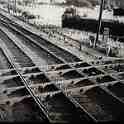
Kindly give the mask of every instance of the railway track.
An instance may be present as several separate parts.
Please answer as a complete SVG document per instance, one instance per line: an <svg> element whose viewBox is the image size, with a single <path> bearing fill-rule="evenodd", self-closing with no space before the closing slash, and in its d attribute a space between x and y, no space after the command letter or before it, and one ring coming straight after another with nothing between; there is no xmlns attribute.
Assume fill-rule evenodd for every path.
<svg viewBox="0 0 124 124"><path fill-rule="evenodd" d="M82 40L77 40L73 38L70 36L66 35L66 33L64 33L64 31L60 29L56 30L57 29L44 29L43 32L44 32L52 37L54 37L59 40L60 40L60 42L62 41L66 44L72 47L76 47L75 48L80 50L81 51L83 52L81 53L87 56L91 59L98 59L102 56L106 57L106 53L104 49L103 51L101 48L101 52L99 48L97 52L96 49L92 49L92 52L90 52L87 50L91 48L91 47L89 42L91 42L86 39L86 42L85 39L82 43L81 41ZM81 49L80 46L82 44L82 50L79 49Z"/></svg>
<svg viewBox="0 0 124 124"><path fill-rule="evenodd" d="M63 50L56 47L44 40L40 37L33 34L17 25L6 22L7 18L6 21L2 20L1 21L5 28L9 27L8 31L11 31L14 35L20 39L21 43L16 43L8 38L4 44L2 44L5 53L8 59L10 55L9 61L13 65L13 69L9 70L8 68L7 73L2 73L1 78L3 78L3 84L11 79L15 78L23 83L23 85L9 88L7 88L4 92L6 95L6 91L11 91L9 94L10 98L4 98L1 100L2 104L12 101L12 103L17 103L23 100L30 98L36 98L34 99L37 103L37 105L41 104L40 108L50 122L67 122L81 120L87 120L101 121L118 120L123 120L123 117L120 115L123 115L123 96L122 98L123 93L118 93L120 88L122 92L123 80L123 64L124 60L122 59L103 61L89 62L82 62L76 57L64 51L67 55L62 55ZM37 58L32 58L26 53L24 47L27 45L22 42L22 36L25 43L29 40L31 44L35 44L40 50L41 48L48 53L54 58L54 62L55 66L52 65L42 70L39 65L35 62ZM10 72L15 70L16 74L7 76L10 70ZM4 34L2 40L5 41L4 36L6 33L1 28L1 34ZM27 95L24 90L26 86L28 92ZM25 57L26 63L20 60ZM57 58L61 62L59 63L56 62ZM23 71L23 66L24 68L28 67L29 68ZM19 52L19 54L13 52L15 51ZM115 90L118 85L118 91ZM11 41L12 45L8 46ZM79 114L81 116L74 117ZM119 113L118 111L114 108L118 108ZM32 73L33 69L34 67L34 72ZM20 94L23 91L24 94ZM70 64L67 62L72 62ZM122 85L119 87L120 83ZM41 101L38 103L39 99ZM20 58L17 56L20 55ZM7 25L4 23L8 23ZM8 54L12 53L11 55ZM18 36L21 35L21 37ZM17 94L19 93L19 96Z"/></svg>
<svg viewBox="0 0 124 124"><path fill-rule="evenodd" d="M0 58L1 56L0 65L0 69L3 70L7 69L8 68L12 68L10 63L9 62L7 58L3 52L1 48L0 49Z"/></svg>
<svg viewBox="0 0 124 124"><path fill-rule="evenodd" d="M18 78L17 76L16 81L18 80L22 82L31 95L34 99L41 109L45 114L47 118L48 118L50 122L53 122L56 115L54 115L58 112L56 112L57 110L55 109L51 115L50 112L51 109L49 108L50 104L52 107L53 108L55 108L52 103L54 101L47 100L49 101L44 102L44 105L48 103L46 102L49 102L49 106L47 108L47 109L46 108L43 106L42 101L43 101L42 98L38 97L36 97L35 93L37 89L35 88L36 89L31 89L29 86L31 81L31 84L37 82L39 82L40 79L42 84L45 81L50 81L46 78L45 80L45 75L39 75L39 80L38 77L34 78L29 82L29 80L25 79L18 70L19 69L15 66L17 65L13 65L13 67L16 71L18 75ZM59 101L60 99L62 103L65 101L68 103L66 97L64 97L64 94L63 96L62 92L60 96L62 96L58 98L58 102L57 99L55 104L58 105L56 104L60 105L60 109L61 109L61 107L63 108L61 111L59 110L58 113L61 118L61 115L63 118L63 120L60 121L63 121L68 120L69 118L66 119L66 117L65 120L64 119L64 116L68 116L68 117L71 116L71 115L74 111L73 106L70 104L63 105L63 104L59 103ZM7 53L5 54L9 56L6 56L10 59L9 60L12 64L14 63L13 60L10 60L12 59L8 57L13 55L10 55L7 51L9 50L7 49L6 48L3 44L4 51ZM65 115L64 115L63 114L62 116L60 112L64 109L65 111ZM54 91L55 87L57 89L53 84L49 86L53 88ZM68 108L73 107L70 109L66 111L65 108L66 107ZM68 112L66 115L66 112L71 110L71 112L72 113L69 114ZM48 109L50 109L48 114L48 112L46 112L48 111L46 110ZM59 121L61 120L60 119L59 117L58 120L55 121ZM49 88L49 87L48 85L48 90L45 91L48 92ZM52 117L48 117L48 115L50 116ZM73 111L72 111L71 109L73 109ZM53 120L50 119L53 118L53 119Z"/></svg>
<svg viewBox="0 0 124 124"><path fill-rule="evenodd" d="M63 105L63 104L62 105L60 104L61 106L60 107L66 107L66 105ZM63 117L66 116L66 114L65 115L61 115L61 113L59 113L60 114L60 116L63 116ZM57 115L52 114L53 117L52 118ZM61 99L62 99L62 95L61 95ZM71 106L66 108L70 108ZM57 111L55 110L53 111L54 114L54 111ZM67 116L70 116L67 114ZM11 54L10 56L12 56ZM41 78L43 78L42 76ZM49 104L51 104L50 102ZM37 80L37 79L34 79ZM59 100L59 97L58 100ZM74 109L73 110L74 111ZM69 110L69 111L71 111ZM11 42L11 41L10 41ZM7 53L7 52L6 53ZM21 52L20 52L21 53ZM14 63L14 62L13 62ZM44 77L45 78L45 77ZM38 81L37 81L38 82ZM64 96L63 96L64 97ZM61 100L62 101L62 100ZM65 101L65 100L64 100ZM57 102L57 101L56 101ZM59 101L58 102L59 102ZM67 105L68 106L68 105ZM60 111L61 112L61 111ZM73 113L73 112L72 112ZM47 114L46 114L47 115ZM50 120L50 119L49 119ZM64 120L63 121L64 121Z"/></svg>
<svg viewBox="0 0 124 124"><path fill-rule="evenodd" d="M72 86L68 86L69 89L66 89L65 93L66 92L71 92L69 91L74 92L80 92L83 88L84 90L87 89L93 89L91 88L96 87L100 86L100 85L93 85L92 82L90 83L92 84L89 84L91 86L87 86L88 84L84 84L86 85L82 84L78 83L82 81L82 83L84 79L82 78L83 79L71 80L65 81L64 80L65 84L63 83L64 88L68 83L68 85L71 84L71 85ZM111 82L107 82L105 85L104 81L102 85L101 83L101 86L104 85L102 86L108 86L114 84L112 85L118 84L118 81L109 81ZM11 90L10 91L12 90L13 91L12 94L15 93L16 93L16 97L18 92L17 91L24 88L24 85L23 87L19 87L19 88L16 87L15 89L13 88L7 90L7 91ZM54 93L57 94L61 92L62 91L59 91L55 92L49 93L51 92L49 92L43 95L46 96L44 95L48 96L53 93L54 95ZM74 89L74 85L72 85L71 83L75 84L76 86L77 84L80 85L80 87L77 87L77 90L76 87ZM23 97L21 98L16 99L16 102L20 101L24 98ZM33 85L37 87L38 86L42 86L42 84L37 85L39 84L35 85ZM91 79L91 80L91 82L93 78L95 78L94 75ZM46 86L51 84L48 84L50 83L46 84L47 85ZM85 81L87 79L86 77ZM25 99L26 97L27 96L24 97ZM45 87L45 84L43 84L44 85ZM123 80L122 81L123 83ZM82 88L81 86L82 85ZM69 88L70 87L72 88Z"/></svg>
<svg viewBox="0 0 124 124"><path fill-rule="evenodd" d="M47 51L61 60L62 58L67 62L72 62L76 61L77 62L81 60L77 57L68 52L63 49L60 49L62 48L56 46L56 45L49 42L41 37L34 34L18 25L12 22L11 24L10 21L10 20L4 16L1 17L4 17L4 20L1 19L1 20L4 24L5 27L5 23L7 27L9 26L11 30L11 32L12 30L14 34L15 32L17 36L17 33L19 38L20 35L23 36L23 39L28 40L30 39L30 41L32 40L35 44L36 46L36 44L41 47L45 49ZM35 42L36 41L38 42Z"/></svg>

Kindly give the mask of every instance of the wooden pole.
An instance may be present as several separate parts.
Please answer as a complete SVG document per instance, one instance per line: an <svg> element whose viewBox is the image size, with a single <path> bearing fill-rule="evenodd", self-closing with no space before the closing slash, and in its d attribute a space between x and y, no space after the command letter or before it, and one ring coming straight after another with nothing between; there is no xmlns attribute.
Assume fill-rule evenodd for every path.
<svg viewBox="0 0 124 124"><path fill-rule="evenodd" d="M17 6L16 8L17 1L15 0L15 15L17 15L16 10Z"/></svg>
<svg viewBox="0 0 124 124"><path fill-rule="evenodd" d="M8 0L8 6L7 4L8 8L8 13L10 13L10 6L9 2L11 1Z"/></svg>
<svg viewBox="0 0 124 124"><path fill-rule="evenodd" d="M96 44L99 38L100 31L101 27L102 19L102 14L105 0L101 0L100 10L98 24L97 31L96 38L94 42L94 49L96 46Z"/></svg>

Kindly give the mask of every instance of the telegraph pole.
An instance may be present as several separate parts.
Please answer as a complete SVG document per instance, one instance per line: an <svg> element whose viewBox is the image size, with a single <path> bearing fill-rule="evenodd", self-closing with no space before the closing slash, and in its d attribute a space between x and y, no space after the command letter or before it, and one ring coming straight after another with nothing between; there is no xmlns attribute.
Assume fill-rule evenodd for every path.
<svg viewBox="0 0 124 124"><path fill-rule="evenodd" d="M102 17L103 9L105 0L101 0L100 10L98 24L97 31L96 38L94 42L94 49L96 46L96 44L99 38L100 30L101 29Z"/></svg>
<svg viewBox="0 0 124 124"><path fill-rule="evenodd" d="M15 8L14 6L15 10L15 14L16 14L16 10L17 6L16 8L17 2L16 0L15 1Z"/></svg>
<svg viewBox="0 0 124 124"><path fill-rule="evenodd" d="M10 13L10 6L9 2L11 1L8 0L8 4L7 2L8 6L7 4L8 8L7 6L8 10L8 13Z"/></svg>

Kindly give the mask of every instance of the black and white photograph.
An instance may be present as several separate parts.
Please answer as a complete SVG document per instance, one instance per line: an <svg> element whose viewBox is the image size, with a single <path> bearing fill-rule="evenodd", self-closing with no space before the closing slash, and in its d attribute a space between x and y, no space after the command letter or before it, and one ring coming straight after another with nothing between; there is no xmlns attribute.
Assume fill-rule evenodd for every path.
<svg viewBox="0 0 124 124"><path fill-rule="evenodd" d="M36 122L53 124L58 123L64 124L66 123L101 122L124 121L124 0L0 0L0 122Z"/></svg>

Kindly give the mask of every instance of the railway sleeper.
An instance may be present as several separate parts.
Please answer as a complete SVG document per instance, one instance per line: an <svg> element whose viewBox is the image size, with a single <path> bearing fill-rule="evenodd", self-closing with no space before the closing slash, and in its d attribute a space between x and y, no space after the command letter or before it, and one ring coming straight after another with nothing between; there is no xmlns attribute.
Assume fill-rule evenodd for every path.
<svg viewBox="0 0 124 124"><path fill-rule="evenodd" d="M120 119L123 120L123 116L122 116L124 112L124 108L122 111L123 105L123 104L107 93L99 87L96 87L92 88L88 90L83 94L79 92L76 94L79 94L75 96L75 93L72 93L71 96L76 100L78 100L76 101L80 103L79 104L85 108L89 113L90 114L96 118L96 120L101 121L116 120ZM80 95L80 100L79 98ZM89 100L89 104L88 102ZM119 112L116 112L117 111Z"/></svg>
<svg viewBox="0 0 124 124"><path fill-rule="evenodd" d="M73 69L64 69L60 71L58 70L59 71L55 71L45 72L47 75L48 75L52 73L57 73L61 74L62 76L62 74L68 72L66 71L71 71L75 69ZM39 72L38 74L37 72L35 73L23 74L24 76L28 76L29 74L29 78L31 74L33 75L31 76L36 75L38 75L44 73L44 72ZM6 73L4 74L5 76L1 75L2 76L3 76L2 79L4 79L5 78L6 80L6 76L8 78L9 80L9 77L11 78L12 77L16 76L15 77L17 76L12 74L14 76L7 76L6 75ZM88 72L86 71L89 69L93 70L91 69L93 68L84 69L86 68L79 68L79 70L84 71ZM124 75L120 72L118 72L117 75L121 76L122 75ZM108 72L109 74L113 73L112 74L116 73L112 71L113 72ZM14 73L17 73L13 70L10 70ZM94 71L94 78L96 74ZM99 73L97 74L99 75L102 73ZM100 71L98 69L98 73ZM95 70L97 71L96 69ZM75 71L76 71L77 70L75 70ZM7 73L8 73L8 72L7 71ZM59 73L59 72L60 72L61 73ZM35 77L36 76L34 76L34 77ZM89 75L89 77L90 77L90 76ZM122 78L123 78L124 77L122 77Z"/></svg>
<svg viewBox="0 0 124 124"><path fill-rule="evenodd" d="M107 85L109 86L105 88L107 88L121 99L124 101L123 97L124 99L124 83L118 82L118 83L111 85L113 84L109 85Z"/></svg>
<svg viewBox="0 0 124 124"><path fill-rule="evenodd" d="M60 64L54 65L40 66L39 67L35 66L22 68L19 68L20 71L21 69L23 73L24 70L24 74L26 70L30 72L31 69L34 69L35 71L35 68L40 68L43 69L41 68L45 69L44 68L49 71L55 71L55 69L60 67L63 66L70 65L77 68L86 67L88 67L88 65L92 66L97 66L95 67L100 66L102 66L106 68L107 69L109 69L113 63L114 67L116 63L117 65L120 64L121 65L122 64L123 65L124 60L122 59L118 60L120 59L115 60L117 59L113 59L113 60L109 62L109 60L105 60L103 61L102 59L102 63L100 60L99 65L97 62L98 61L89 61L89 62L85 64L85 62L78 62L74 63ZM3 69L5 70L0 70L2 74L3 73L7 73L15 69ZM84 66L79 66L81 65L86 65ZM96 65L95 63L96 63L98 64ZM64 69L63 67L62 71Z"/></svg>

